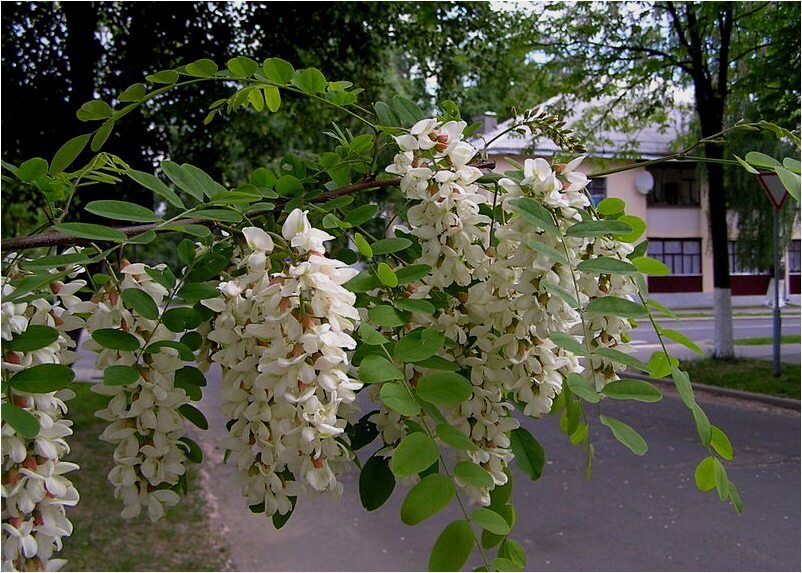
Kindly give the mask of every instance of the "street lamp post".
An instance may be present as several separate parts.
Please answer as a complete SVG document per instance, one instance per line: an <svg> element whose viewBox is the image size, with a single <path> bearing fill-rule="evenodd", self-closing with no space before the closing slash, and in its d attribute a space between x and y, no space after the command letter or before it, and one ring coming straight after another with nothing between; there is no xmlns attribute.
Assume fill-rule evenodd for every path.
<svg viewBox="0 0 802 573"><path fill-rule="evenodd" d="M772 373L774 377L779 377L781 373L780 351L781 333L780 292L779 293L780 271L779 226L779 213L787 197L787 191L775 172L765 172L757 175L758 181L774 206L773 224L774 228L774 246L773 261L774 275L773 279L774 293L773 324L773 362Z"/></svg>

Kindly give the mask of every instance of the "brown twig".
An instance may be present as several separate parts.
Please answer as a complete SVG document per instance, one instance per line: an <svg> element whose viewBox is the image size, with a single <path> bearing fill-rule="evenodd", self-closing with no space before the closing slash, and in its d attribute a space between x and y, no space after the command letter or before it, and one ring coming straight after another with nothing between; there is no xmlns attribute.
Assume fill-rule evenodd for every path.
<svg viewBox="0 0 802 573"><path fill-rule="evenodd" d="M7 239L0 241L0 251L9 252L41 247L63 246L89 243L91 240L69 236L56 231L50 231L25 237ZM378 180L368 179L323 193L309 200L309 202L316 203L326 202L341 196L366 190L400 185L400 178ZM120 227L114 228L127 236L134 236L159 227L164 223L149 224ZM194 224L214 226L216 222L203 219L184 219L171 222L171 226ZM482 169L493 169L495 165L495 160L478 160L470 165ZM277 203L277 208L287 201L283 200Z"/></svg>

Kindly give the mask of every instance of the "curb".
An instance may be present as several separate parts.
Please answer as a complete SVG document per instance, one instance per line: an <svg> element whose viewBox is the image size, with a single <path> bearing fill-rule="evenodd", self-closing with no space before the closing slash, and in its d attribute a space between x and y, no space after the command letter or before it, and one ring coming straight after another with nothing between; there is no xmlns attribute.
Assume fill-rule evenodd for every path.
<svg viewBox="0 0 802 573"><path fill-rule="evenodd" d="M798 400L739 390L696 383L692 383L692 387L696 390L703 391L711 394L762 403L790 410L800 411L801 402ZM626 376L635 379L642 380L654 383L673 386L673 381L666 378L658 379L630 371L625 371Z"/></svg>

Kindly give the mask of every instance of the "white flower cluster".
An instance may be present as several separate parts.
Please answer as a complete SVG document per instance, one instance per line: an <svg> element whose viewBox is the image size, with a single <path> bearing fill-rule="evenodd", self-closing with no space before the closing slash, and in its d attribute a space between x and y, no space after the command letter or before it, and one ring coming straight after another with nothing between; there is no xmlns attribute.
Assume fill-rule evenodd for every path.
<svg viewBox="0 0 802 573"><path fill-rule="evenodd" d="M275 248L271 237L258 227L244 228L247 245L235 266L241 274L220 285L221 297L203 302L218 314L208 338L219 345L211 359L223 368L221 396L223 413L229 420L226 446L239 471L239 484L249 506L268 515L288 513L292 508L290 498L304 493L307 484L315 491L329 490L338 495L343 489L336 476L351 456L342 443L344 428L354 412L355 391L362 385L347 376L350 368L347 350L355 349L355 342L349 334L359 316L354 306L355 296L342 285L358 273L343 263L326 257L324 243L334 237L311 226L305 213L297 209L288 215L281 232L290 249L279 272L272 272L270 255Z"/></svg>
<svg viewBox="0 0 802 573"><path fill-rule="evenodd" d="M65 402L75 396L69 389L46 393L31 393L10 387L2 398L4 406L7 401L35 416L40 428L37 436L31 440L22 436L5 420L2 427L2 570L59 570L66 562L62 559L52 559L53 553L62 549L62 538L72 534L72 525L66 516L65 508L76 505L80 495L65 474L77 469L77 464L63 461L70 449L66 439L72 432ZM85 321L77 315L92 312L95 304L79 300L75 293L86 284L83 280L59 281L49 284L49 292L35 294L39 296L28 302L2 302L2 339L9 342L16 335L22 335L32 324L55 328L59 334L57 340L42 348L28 352L8 350L3 353L2 372L4 383L17 373L40 364L70 364L77 359L77 353L70 350L75 344L67 332L82 328ZM9 297L15 290L4 276L2 280L3 298ZM7 276L14 276L19 271L13 270Z"/></svg>
<svg viewBox="0 0 802 573"><path fill-rule="evenodd" d="M613 294L626 297L635 291L631 281L620 277L574 274L571 268L589 256L626 257L632 247L609 239L564 238L536 230L531 223L514 214L512 199L529 196L559 216L555 219L563 236L566 228L581 218L577 209L590 205L584 190L588 178L577 170L582 158L554 168L544 159L527 159L519 183L507 178L499 180L502 218L494 223L497 245L490 247L490 218L480 213L479 205L488 202L486 192L476 184L482 172L468 165L477 151L461 138L464 122L439 123L433 119L419 121L408 134L395 138L401 150L387 171L401 176L400 186L406 197L417 202L408 211L409 232L420 239L423 254L416 262L432 265L432 274L411 296L425 297L434 289L458 285L466 288L431 320L419 314L413 315L422 325L439 329L459 344L444 357L469 371L473 387L473 397L445 413L452 424L471 437L479 449L458 454L484 466L499 486L507 481L504 469L513 456L505 433L519 425L510 415L509 395L524 406L524 414L537 416L548 412L568 373L582 371L578 357L548 340L552 332L582 334L582 316L557 293L574 293L577 277L583 306L592 297ZM618 346L630 323L617 318L597 317L587 323L590 332L599 333L587 342L593 346ZM402 436L405 430L398 416L384 408L372 418L388 441ZM594 357L591 365L598 387L613 378L618 366ZM569 265L562 264L526 244L534 240L566 255ZM489 504L489 491L466 486L469 497L477 503Z"/></svg>
<svg viewBox="0 0 802 573"><path fill-rule="evenodd" d="M121 514L125 518L137 517L145 507L152 522L164 516L165 507L177 505L180 498L175 489L186 469L186 453L179 440L185 435L185 422L177 408L190 402L185 391L175 386L175 372L185 365L175 348L161 347L158 352L122 351L103 347L91 338L82 347L97 353L96 366L101 371L110 366L132 366L139 370L139 379L129 384L96 384L91 390L111 398L106 408L95 413L98 417L110 423L101 435L101 439L116 445L114 452L115 465L107 477L114 486L114 495L125 504ZM120 292L129 289L138 289L149 295L157 305L161 305L168 294L167 289L148 275L144 264L124 261L120 268L123 278L118 285L106 285L104 292L97 302L98 310L87 320L87 330L90 334L100 329L114 328L134 336L142 347L162 341L172 341L175 335L158 321L146 318L124 307Z"/></svg>

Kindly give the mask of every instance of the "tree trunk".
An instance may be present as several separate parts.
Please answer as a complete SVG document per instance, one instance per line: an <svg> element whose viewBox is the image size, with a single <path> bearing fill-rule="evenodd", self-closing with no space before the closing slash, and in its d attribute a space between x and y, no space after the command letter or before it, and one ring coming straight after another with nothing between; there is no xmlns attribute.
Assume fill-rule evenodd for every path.
<svg viewBox="0 0 802 573"><path fill-rule="evenodd" d="M719 359L729 359L734 358L730 276L728 246L728 230L724 183L723 164L707 163L706 167L708 190L709 225L713 256L713 271L715 336L713 357ZM708 137L720 131L722 127L721 114L717 114L715 110L706 110L700 106L699 111L702 121L703 136ZM723 159L723 145L707 143L705 147L705 156L711 159Z"/></svg>

